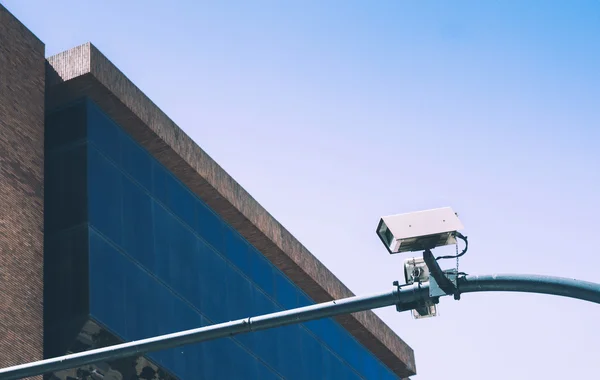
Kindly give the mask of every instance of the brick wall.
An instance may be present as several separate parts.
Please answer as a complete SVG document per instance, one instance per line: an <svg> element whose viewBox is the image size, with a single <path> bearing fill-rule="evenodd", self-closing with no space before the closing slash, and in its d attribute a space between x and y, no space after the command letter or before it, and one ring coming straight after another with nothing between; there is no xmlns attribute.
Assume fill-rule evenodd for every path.
<svg viewBox="0 0 600 380"><path fill-rule="evenodd" d="M0 4L0 367L8 366L41 359L43 355L43 177L44 153L44 45Z"/></svg>

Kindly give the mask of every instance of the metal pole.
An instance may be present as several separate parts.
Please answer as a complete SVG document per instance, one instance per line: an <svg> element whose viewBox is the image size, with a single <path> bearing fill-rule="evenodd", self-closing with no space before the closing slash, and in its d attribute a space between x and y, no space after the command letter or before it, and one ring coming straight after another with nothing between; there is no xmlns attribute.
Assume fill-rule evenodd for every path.
<svg viewBox="0 0 600 380"><path fill-rule="evenodd" d="M545 294L568 297L596 303L600 303L600 284L582 281L574 279L536 275L517 275L510 274L506 275L496 275L468 276L464 277L459 280L458 288L460 293L490 291L524 292Z"/></svg>
<svg viewBox="0 0 600 380"><path fill-rule="evenodd" d="M367 296L357 296L289 310L212 325L194 329L82 352L44 360L0 369L0 379L9 380L35 376L50 372L73 368L101 361L110 360L162 350L199 342L277 327L305 322L312 320L363 311L417 300L429 297L427 289L416 284L394 288L390 291Z"/></svg>
<svg viewBox="0 0 600 380"><path fill-rule="evenodd" d="M399 304L408 304L429 299L429 283L398 286L390 291L368 296L357 296L255 317L251 317L238 320L112 346L6 368L0 370L0 380L9 380L35 376L50 372L72 368L100 361L111 360L136 355L141 355L151 352L204 341L293 324L305 322L312 320ZM549 294L579 299L600 304L600 284L555 277L531 275L487 275L485 276L467 276L459 279L458 290L461 293L488 291L507 291Z"/></svg>

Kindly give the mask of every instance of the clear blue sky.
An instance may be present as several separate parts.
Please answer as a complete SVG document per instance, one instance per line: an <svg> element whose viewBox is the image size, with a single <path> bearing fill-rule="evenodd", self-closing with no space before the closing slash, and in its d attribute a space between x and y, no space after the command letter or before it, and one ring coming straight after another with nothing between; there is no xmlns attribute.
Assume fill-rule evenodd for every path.
<svg viewBox="0 0 600 380"><path fill-rule="evenodd" d="M48 56L90 40L346 284L357 294L386 289L394 279L402 279L402 256L389 256L374 233L379 216L449 205L460 213L472 246L460 265L467 273L526 273L558 275L600 282L600 253L597 246L600 218L600 1L221 1L50 1L4 0L4 4L46 43ZM600 369L600 308L594 304L548 296L490 293L464 296L460 302L442 299L439 318L417 321L390 308L376 312L415 349L419 379L519 379L598 378Z"/></svg>

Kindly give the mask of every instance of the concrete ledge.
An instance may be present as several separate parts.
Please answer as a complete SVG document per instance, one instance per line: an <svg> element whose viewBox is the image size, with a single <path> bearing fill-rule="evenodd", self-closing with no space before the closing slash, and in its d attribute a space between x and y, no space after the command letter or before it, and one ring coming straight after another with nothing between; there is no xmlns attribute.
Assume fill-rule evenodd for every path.
<svg viewBox="0 0 600 380"><path fill-rule="evenodd" d="M47 109L51 110L83 96L88 96L193 191L238 231L313 299L318 302L352 296L352 292L340 281L230 176L105 57L92 44L88 43L48 58L47 69ZM344 327L395 373L402 378L416 374L414 351L371 311L336 318Z"/></svg>

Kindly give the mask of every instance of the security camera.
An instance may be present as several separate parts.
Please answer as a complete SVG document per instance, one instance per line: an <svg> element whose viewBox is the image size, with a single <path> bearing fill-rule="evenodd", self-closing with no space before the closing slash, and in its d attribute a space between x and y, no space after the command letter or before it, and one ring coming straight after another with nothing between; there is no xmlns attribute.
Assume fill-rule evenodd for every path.
<svg viewBox="0 0 600 380"><path fill-rule="evenodd" d="M383 243L391 254L397 253L429 250L436 247L448 245L456 243L455 233L464 228L457 215L450 207L446 207L423 211L387 216L381 218L377 228L377 233Z"/></svg>

